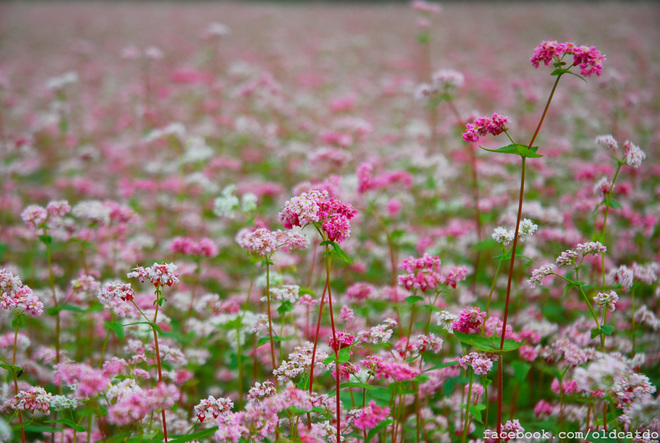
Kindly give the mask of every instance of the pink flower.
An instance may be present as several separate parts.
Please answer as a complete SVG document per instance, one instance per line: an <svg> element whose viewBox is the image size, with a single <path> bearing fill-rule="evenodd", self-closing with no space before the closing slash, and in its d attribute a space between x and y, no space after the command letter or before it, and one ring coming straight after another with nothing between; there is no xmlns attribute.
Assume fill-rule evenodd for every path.
<svg viewBox="0 0 660 443"><path fill-rule="evenodd" d="M23 284L20 278L5 268L0 268L0 308L8 310L14 310L18 312L24 312L34 317L40 316L43 312L43 304L37 296L33 292L31 288Z"/></svg>
<svg viewBox="0 0 660 443"><path fill-rule="evenodd" d="M573 48L574 62L574 66L579 66L581 75L585 77L589 77L593 75L600 76L602 73L602 62L607 58L599 52L594 46L581 46Z"/></svg>
<svg viewBox="0 0 660 443"><path fill-rule="evenodd" d="M209 412L216 418L221 414L225 414L231 412L231 408L233 407L233 402L227 398L220 398L216 399L215 397L209 395L208 399L202 399L199 404L194 407L194 410L200 422L203 422Z"/></svg>
<svg viewBox="0 0 660 443"><path fill-rule="evenodd" d="M45 414L50 414L50 402L52 401L53 395L46 392L40 385L35 387L32 387L27 390L21 390L14 397L11 404L13 408L23 411L33 413L37 411L41 412Z"/></svg>
<svg viewBox="0 0 660 443"><path fill-rule="evenodd" d="M471 334L479 331L487 314L480 311L480 308L476 307L471 307L471 308L462 310L459 317L452 325L452 330L458 331L464 333Z"/></svg>
<svg viewBox="0 0 660 443"><path fill-rule="evenodd" d="M467 142L478 142L480 137L489 134L498 135L507 130L506 125L508 118L499 114L494 113L490 119L486 117L479 117L472 123L466 123L466 130L461 137Z"/></svg>
<svg viewBox="0 0 660 443"><path fill-rule="evenodd" d="M130 284L131 283L111 282L106 284L98 294L98 298L101 303L106 304L110 303L110 301L116 299L120 299L123 301L130 301L134 299L135 293Z"/></svg>
<svg viewBox="0 0 660 443"><path fill-rule="evenodd" d="M155 263L150 267L146 268L142 267L137 267L133 269L133 271L127 274L127 278L138 278L143 284L147 279L157 288L166 286L171 286L175 283L179 283L178 274L176 272L177 266L172 263L163 263L161 264Z"/></svg>
<svg viewBox="0 0 660 443"><path fill-rule="evenodd" d="M383 407L377 406L373 400L372 400L368 406L362 409L359 415L352 424L360 430L365 430L372 429L389 417L390 409L389 407Z"/></svg>
<svg viewBox="0 0 660 443"><path fill-rule="evenodd" d="M21 217L25 224L30 228L34 230L41 228L46 221L48 217L48 211L41 206L37 205L30 205L22 212Z"/></svg>
<svg viewBox="0 0 660 443"><path fill-rule="evenodd" d="M471 353L463 356L459 359L459 365L465 369L469 366L473 369L474 373L479 375L486 374L492 369L493 363L490 357L476 352Z"/></svg>

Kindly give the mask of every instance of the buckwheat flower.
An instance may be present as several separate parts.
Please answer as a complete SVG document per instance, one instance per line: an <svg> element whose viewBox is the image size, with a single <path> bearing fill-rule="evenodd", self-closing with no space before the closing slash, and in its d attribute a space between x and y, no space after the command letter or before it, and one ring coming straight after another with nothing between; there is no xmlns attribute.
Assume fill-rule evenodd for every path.
<svg viewBox="0 0 660 443"><path fill-rule="evenodd" d="M442 10L441 6L437 3L427 2L423 0L414 0L412 4L412 8L420 12L430 14L436 14L441 12Z"/></svg>
<svg viewBox="0 0 660 443"><path fill-rule="evenodd" d="M519 229L519 239L524 242L526 239L531 237L538 229L538 225L534 223L529 219L523 219L520 224Z"/></svg>
<svg viewBox="0 0 660 443"><path fill-rule="evenodd" d="M465 79L464 75L460 72L455 70L449 69L442 69L435 71L432 75L433 82L439 86L441 86L446 90L457 89L463 86Z"/></svg>
<svg viewBox="0 0 660 443"><path fill-rule="evenodd" d="M508 118L497 113L494 113L490 119L486 117L479 117L472 123L466 123L466 130L461 137L467 142L477 142L481 136L484 136L488 134L498 135L507 130L506 125Z"/></svg>
<svg viewBox="0 0 660 443"><path fill-rule="evenodd" d="M604 135L598 136L595 140L596 143L606 148L615 152L618 150L618 143L616 139L610 134L606 135Z"/></svg>
<svg viewBox="0 0 660 443"><path fill-rule="evenodd" d="M60 363L55 366L54 377L53 381L57 384L66 384L75 389L75 396L78 398L90 398L106 390L110 384L110 380L105 374L103 370L93 368L86 364L82 363L78 364L72 363Z"/></svg>
<svg viewBox="0 0 660 443"><path fill-rule="evenodd" d="M635 262L632 264L635 279L650 285L657 280L658 276L658 263L654 262L645 265L641 265Z"/></svg>
<svg viewBox="0 0 660 443"><path fill-rule="evenodd" d="M459 360L460 366L464 369L471 367L475 374L481 375L486 374L492 369L493 364L492 360L488 357L482 354L475 352L471 352L470 354L462 356Z"/></svg>
<svg viewBox="0 0 660 443"><path fill-rule="evenodd" d="M437 325L441 327L450 333L453 333L453 324L459 319L458 315L450 313L449 311L444 310L437 313L436 316L437 321Z"/></svg>
<svg viewBox="0 0 660 443"><path fill-rule="evenodd" d="M594 296L594 300L597 305L607 309L611 312L614 312L616 308L616 304L619 298L617 293L614 291L610 291L609 293L605 293L601 292Z"/></svg>
<svg viewBox="0 0 660 443"><path fill-rule="evenodd" d="M85 219L93 223L98 223L107 224L110 222L112 209L109 205L105 205L103 202L94 200L89 200L80 202L74 206L71 212L74 216L81 219Z"/></svg>
<svg viewBox="0 0 660 443"><path fill-rule="evenodd" d="M272 299L277 302L283 302L287 301L291 303L296 303L299 298L299 285L283 285L279 287L271 288L270 291L272 295Z"/></svg>
<svg viewBox="0 0 660 443"><path fill-rule="evenodd" d="M508 420L502 427L502 432L507 434L504 438L505 442L516 438L516 435L520 433L524 434L525 429L524 429L517 418L513 420Z"/></svg>
<svg viewBox="0 0 660 443"><path fill-rule="evenodd" d="M476 333L481 327L486 316L486 312L481 312L479 307L472 307L467 309L462 310L458 319L453 322L452 326L452 330L469 334Z"/></svg>
<svg viewBox="0 0 660 443"><path fill-rule="evenodd" d="M319 191L313 190L309 192L301 194L300 196L294 197L285 203L283 210L279 214L280 219L286 228L290 229L294 226L302 227L314 222L318 222L321 218L319 204L327 199L328 195L327 191Z"/></svg>
<svg viewBox="0 0 660 443"><path fill-rule="evenodd" d="M359 415L354 419L353 425L357 428L364 431L365 430L372 429L380 423L388 418L390 413L390 407L380 407L372 400L365 408L361 409Z"/></svg>
<svg viewBox="0 0 660 443"><path fill-rule="evenodd" d="M276 391L275 385L269 381L262 382L264 383L255 382L254 386L250 389L248 395L248 399L252 401L259 401L271 396L275 395Z"/></svg>
<svg viewBox="0 0 660 443"><path fill-rule="evenodd" d="M602 177L594 186L593 190L593 194L597 197L601 199L605 199L605 198L610 192L612 188L612 184L607 177Z"/></svg>
<svg viewBox="0 0 660 443"><path fill-rule="evenodd" d="M71 211L71 207L67 201L63 200L61 201L53 201L49 202L46 208L49 215L56 217L61 217L67 214Z"/></svg>
<svg viewBox="0 0 660 443"><path fill-rule="evenodd" d="M46 221L48 217L48 211L41 206L37 205L30 205L22 212L21 217L25 224L30 228L34 230L40 229Z"/></svg>
<svg viewBox="0 0 660 443"><path fill-rule="evenodd" d="M340 243L346 238L350 237L351 229L350 224L348 220L345 216L341 215L335 215L322 224L322 228L328 234L328 239L335 242Z"/></svg>
<svg viewBox="0 0 660 443"><path fill-rule="evenodd" d="M41 386L36 386L28 389L19 391L13 398L11 402L11 406L16 409L26 412L35 413L33 412L38 411L48 415L50 414L50 404L53 398L53 395L47 392Z"/></svg>
<svg viewBox="0 0 660 443"><path fill-rule="evenodd" d="M514 229L509 230L501 226L496 228L495 227L492 237L497 242L506 246L513 242L514 238Z"/></svg>
<svg viewBox="0 0 660 443"><path fill-rule="evenodd" d="M578 254L577 251L568 249L570 250L563 251L560 256L556 260L557 266L568 266L575 265L575 260Z"/></svg>
<svg viewBox="0 0 660 443"><path fill-rule="evenodd" d="M31 288L23 284L20 278L5 268L0 268L0 308L7 310L13 310L19 312L24 312L34 317L40 316L43 312L43 304L38 297L34 293Z"/></svg>
<svg viewBox="0 0 660 443"><path fill-rule="evenodd" d="M216 418L221 414L224 414L230 412L234 404L229 398L219 398L217 399L210 395L207 399L202 399L199 404L194 407L194 410L200 422L203 422L209 412Z"/></svg>
<svg viewBox="0 0 660 443"><path fill-rule="evenodd" d="M360 369L356 365L351 362L339 363L339 380L350 380L351 375L358 373ZM336 365L333 365L331 372L332 375L336 380L337 376L337 370Z"/></svg>
<svg viewBox="0 0 660 443"><path fill-rule="evenodd" d="M622 285L625 288L630 288L633 286L634 278L634 273L633 269L629 268L626 266L620 266L617 270L615 274L615 281Z"/></svg>
<svg viewBox="0 0 660 443"><path fill-rule="evenodd" d="M371 328L367 331L362 331L358 332L357 337L358 342L362 342L374 344L384 343L389 341L393 333L394 326L395 328L398 323L394 320L389 318L382 324L380 324Z"/></svg>
<svg viewBox="0 0 660 443"><path fill-rule="evenodd" d="M50 409L54 411L75 410L79 406L79 402L75 398L71 398L61 395L54 395L50 403Z"/></svg>
<svg viewBox="0 0 660 443"><path fill-rule="evenodd" d="M114 299L120 299L123 301L130 301L134 299L135 293L130 283L110 282L105 284L97 296L100 302L104 304L108 304Z"/></svg>
<svg viewBox="0 0 660 443"><path fill-rule="evenodd" d="M412 340L411 341L412 351L415 353L430 352L438 354L442 348L444 343L442 339L436 336L432 332L427 335L419 335Z"/></svg>
<svg viewBox="0 0 660 443"><path fill-rule="evenodd" d="M252 193L245 193L241 198L241 206L240 208L243 213L249 213L255 211L257 208L258 197Z"/></svg>
<svg viewBox="0 0 660 443"><path fill-rule="evenodd" d="M133 269L133 271L127 274L127 278L138 278L143 284L147 279L156 287L172 286L175 283L179 283L178 274L176 271L177 267L174 263L161 263L163 264L154 263L155 264L147 268L141 267L137 267Z"/></svg>
<svg viewBox="0 0 660 443"><path fill-rule="evenodd" d="M607 248L601 243L596 241L596 242L581 243L576 246L576 251L584 255L584 256L589 255L598 255L607 252Z"/></svg>
<svg viewBox="0 0 660 443"><path fill-rule="evenodd" d="M606 57L602 54L593 46L581 46L579 47L574 47L572 51L574 56L574 66L579 66L581 75L585 77L589 77L593 75L600 76L602 73L602 62L606 60Z"/></svg>
<svg viewBox="0 0 660 443"><path fill-rule="evenodd" d="M546 277L554 273L555 265L553 264L548 264L540 267L532 271L532 277L527 281L533 289L538 285L542 286L542 280Z"/></svg>
<svg viewBox="0 0 660 443"><path fill-rule="evenodd" d="M337 352L341 349L347 347L351 346L355 341L355 335L346 332L340 331L336 333L336 337L331 337L329 343L330 347Z"/></svg>
<svg viewBox="0 0 660 443"><path fill-rule="evenodd" d="M235 185L231 184L224 188L219 197L214 200L214 207L213 211L215 215L219 217L234 218L234 211L238 209L240 203L238 197L234 196L233 194L236 189Z"/></svg>
<svg viewBox="0 0 660 443"><path fill-rule="evenodd" d="M627 165L633 167L631 168L637 169L641 166L642 162L646 157L646 155L638 146L627 140L624 143L624 152L623 154Z"/></svg>
<svg viewBox="0 0 660 443"><path fill-rule="evenodd" d="M71 281L71 288L74 293L79 294L84 294L90 297L97 297L101 288L101 283L96 280L93 276L89 275L81 275L80 277Z"/></svg>
<svg viewBox="0 0 660 443"><path fill-rule="evenodd" d="M251 254L265 257L269 257L277 249L278 245L276 234L265 228L260 228L255 230L242 234L239 240L239 245Z"/></svg>
<svg viewBox="0 0 660 443"><path fill-rule="evenodd" d="M552 62L555 57L559 57L564 54L566 47L566 43L559 43L554 40L549 41L544 41L534 49L534 53L530 60L530 61L537 70L541 62L548 66Z"/></svg>
<svg viewBox="0 0 660 443"><path fill-rule="evenodd" d="M339 317L340 321L344 323L348 323L354 320L355 318L354 310L347 306L348 305L343 305L340 311L340 313Z"/></svg>

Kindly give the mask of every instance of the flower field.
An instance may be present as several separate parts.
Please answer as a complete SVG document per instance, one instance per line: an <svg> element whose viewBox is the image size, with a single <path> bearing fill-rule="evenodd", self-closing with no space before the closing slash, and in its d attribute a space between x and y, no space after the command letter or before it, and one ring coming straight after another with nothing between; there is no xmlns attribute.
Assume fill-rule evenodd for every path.
<svg viewBox="0 0 660 443"><path fill-rule="evenodd" d="M417 1L410 4L367 5L222 3L3 3L0 15L0 442L377 442L384 443L529 441L660 442L660 305L659 274L660 116L660 8L653 4L440 4Z"/></svg>

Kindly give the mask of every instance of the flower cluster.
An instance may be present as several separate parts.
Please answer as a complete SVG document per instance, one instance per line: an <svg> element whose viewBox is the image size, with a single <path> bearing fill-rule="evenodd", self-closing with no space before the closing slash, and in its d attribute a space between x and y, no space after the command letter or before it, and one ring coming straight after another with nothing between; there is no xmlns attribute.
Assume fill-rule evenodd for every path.
<svg viewBox="0 0 660 443"><path fill-rule="evenodd" d="M233 402L227 398L219 398L217 399L210 395L209 395L207 399L202 399L199 404L194 407L194 410L200 422L204 421L209 411L215 419L221 414L231 411L233 406Z"/></svg>
<svg viewBox="0 0 660 443"><path fill-rule="evenodd" d="M480 375L485 375L492 369L493 363L492 359L489 356L475 352L470 352L472 353L462 356L459 360L460 366L464 369L471 367L475 374Z"/></svg>
<svg viewBox="0 0 660 443"><path fill-rule="evenodd" d="M484 320L486 317L486 312L481 312L479 307L471 307L471 308L462 310L459 316L451 325L452 330L464 333L471 334L478 332L483 324Z"/></svg>
<svg viewBox="0 0 660 443"><path fill-rule="evenodd" d="M210 238L203 238L198 241L196 241L189 237L177 237L172 240L169 247L172 252L180 253L184 255L201 256L212 258L216 256L219 252L218 247Z"/></svg>
<svg viewBox="0 0 660 443"><path fill-rule="evenodd" d="M251 254L265 257L269 257L276 249L281 248L289 250L295 250L306 249L309 243L308 239L300 233L280 230L275 231L271 231L265 228L260 228L253 230L241 230L237 236L237 241L241 247Z"/></svg>
<svg viewBox="0 0 660 443"><path fill-rule="evenodd" d="M616 304L619 299L618 294L614 291L610 291L606 293L604 292L600 292L594 297L594 301L597 305L607 309L611 312L614 312L616 308Z"/></svg>
<svg viewBox="0 0 660 443"><path fill-rule="evenodd" d="M505 246L509 245L514 239L514 229L507 229L501 226L494 229L492 236L493 239ZM519 241L524 241L532 236L538 229L538 225L529 219L523 219L520 223L518 234Z"/></svg>
<svg viewBox="0 0 660 443"><path fill-rule="evenodd" d="M98 294L98 298L101 303L106 304L111 303L111 300L121 299L123 301L130 301L134 299L135 293L130 283L110 282L106 283Z"/></svg>
<svg viewBox="0 0 660 443"><path fill-rule="evenodd" d="M390 411L389 407L378 407L372 399L369 405L362 409L357 413L353 423L355 427L361 430L373 429L376 426L383 421L388 418Z"/></svg>
<svg viewBox="0 0 660 443"><path fill-rule="evenodd" d="M573 55L573 62L572 66L579 66L581 75L587 77L594 75L600 76L602 72L602 63L607 58L599 52L594 46L577 46L571 42L559 43L556 41L545 41L535 48L534 53L530 60L537 70L541 62L547 66L554 60L560 64L564 55Z"/></svg>
<svg viewBox="0 0 660 443"><path fill-rule="evenodd" d="M21 279L6 268L0 268L0 308L7 310L14 310L18 312L25 312L34 317L40 316L43 312L43 304L40 300L27 285L23 285Z"/></svg>
<svg viewBox="0 0 660 443"><path fill-rule="evenodd" d="M418 258L409 257L398 267L408 272L408 274L399 277L399 283L408 290L415 289L424 292L431 289L435 289L439 285L445 283L446 280L440 272L441 261L439 257L435 256L430 256L424 253L424 257Z"/></svg>
<svg viewBox="0 0 660 443"><path fill-rule="evenodd" d="M31 229L36 230L42 228L50 217L62 217L71 211L71 207L67 201L51 201L46 208L38 205L30 205L22 212L21 217L25 224Z"/></svg>
<svg viewBox="0 0 660 443"><path fill-rule="evenodd" d="M357 212L350 203L340 201L333 198L330 198L327 191L312 190L307 193L304 193L287 201L283 209L279 215L281 221L287 229L291 229L295 226L303 227L312 223L320 223L329 240L339 243L350 236L350 225L349 220L356 216Z"/></svg>
<svg viewBox="0 0 660 443"><path fill-rule="evenodd" d="M461 135L466 142L478 142L480 137L487 135L487 134L498 135L507 130L506 125L508 118L497 113L494 113L491 118L485 117L480 117L472 123L466 123L466 131Z"/></svg>
<svg viewBox="0 0 660 443"><path fill-rule="evenodd" d="M172 263L161 263L163 264L153 263L155 264L147 268L141 267L137 267L127 274L127 278L138 278L140 282L144 283L148 279L157 289L165 286L171 286L175 283L179 283L179 275L176 271L178 267Z"/></svg>
<svg viewBox="0 0 660 443"><path fill-rule="evenodd" d="M47 392L41 386L36 386L28 389L19 391L12 400L12 406L13 408L21 411L33 413L37 411L41 412L45 414L50 414L50 404L53 398L53 395Z"/></svg>
<svg viewBox="0 0 660 443"><path fill-rule="evenodd" d="M532 277L527 281L533 289L538 285L543 285L543 279L548 276L554 274L555 264L548 264L540 267L532 271Z"/></svg>

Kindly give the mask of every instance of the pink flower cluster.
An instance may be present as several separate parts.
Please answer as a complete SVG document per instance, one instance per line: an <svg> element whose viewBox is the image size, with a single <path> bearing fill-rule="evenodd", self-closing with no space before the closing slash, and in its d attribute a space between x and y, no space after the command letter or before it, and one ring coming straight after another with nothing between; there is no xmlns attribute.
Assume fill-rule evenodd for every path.
<svg viewBox="0 0 660 443"><path fill-rule="evenodd" d="M202 399L199 404L194 407L194 410L200 422L203 422L209 412L217 419L220 414L224 414L231 411L234 402L227 398L219 398L217 399L210 395L207 399Z"/></svg>
<svg viewBox="0 0 660 443"><path fill-rule="evenodd" d="M322 228L326 233L329 240L339 243L350 236L350 225L349 220L353 218L357 213L351 204L330 198L327 191L323 191L311 190L287 201L282 211L279 215L281 221L287 229L291 229L295 226L303 227L312 223L322 223Z"/></svg>
<svg viewBox="0 0 660 443"><path fill-rule="evenodd" d="M62 363L55 366L55 375L53 381L57 384L61 384L65 383L70 386L75 387L75 396L78 398L90 398L106 390L110 384L110 380L105 374L104 370L95 369L84 363Z"/></svg>
<svg viewBox="0 0 660 443"><path fill-rule="evenodd" d="M446 279L440 272L441 261L438 256L430 256L425 253L423 257L419 258L409 257L403 261L399 268L408 272L408 275L403 275L398 278L400 284L408 290L417 289L424 292L430 289L434 289L439 285L445 283Z"/></svg>
<svg viewBox="0 0 660 443"><path fill-rule="evenodd" d="M362 409L357 417L352 424L358 429L363 430L372 429L384 420L388 418L390 412L390 408L377 406L373 400L372 400L369 405Z"/></svg>
<svg viewBox="0 0 660 443"><path fill-rule="evenodd" d="M51 201L46 208L38 205L30 205L22 212L21 217L25 224L30 228L34 230L41 228L45 224L49 217L61 217L67 214L71 211L71 208L67 201Z"/></svg>
<svg viewBox="0 0 660 443"><path fill-rule="evenodd" d="M412 380L420 374L420 371L403 362L389 361L384 361L381 357L375 356L368 356L366 359L361 361L361 366L363 367L377 379L383 378L387 379L391 378L395 381L401 381Z"/></svg>
<svg viewBox="0 0 660 443"><path fill-rule="evenodd" d="M178 276L180 275L176 272L177 266L172 263L161 263L163 264L153 263L155 264L147 268L141 267L137 267L133 269L133 271L127 274L127 278L138 278L143 284L147 279L157 288L166 286L171 286L179 281Z"/></svg>
<svg viewBox="0 0 660 443"><path fill-rule="evenodd" d="M594 75L600 76L602 72L602 62L607 59L593 46L577 46L571 42L559 43L556 41L545 41L535 48L534 53L530 60L537 70L542 61L547 67L553 60L559 61L564 55L572 55L574 57L572 66L579 66L581 75L587 77Z"/></svg>
<svg viewBox="0 0 660 443"><path fill-rule="evenodd" d="M198 241L196 241L189 237L177 237L171 242L169 247L172 252L180 253L184 255L201 256L212 258L218 255L219 250L217 245L209 238L203 238Z"/></svg>
<svg viewBox="0 0 660 443"><path fill-rule="evenodd" d="M453 322L452 326L452 330L458 331L463 333L472 334L478 332L480 329L486 316L486 312L481 312L479 307L470 307L472 308L462 310L458 319Z"/></svg>
<svg viewBox="0 0 660 443"><path fill-rule="evenodd" d="M479 117L472 123L466 123L466 131L461 135L466 142L478 142L480 137L487 135L487 134L498 135L507 130L505 125L509 121L508 118L497 113L493 113L492 118L484 117Z"/></svg>
<svg viewBox="0 0 660 443"><path fill-rule="evenodd" d="M50 414L50 404L53 398L53 395L47 392L41 386L36 386L28 389L19 391L12 400L12 407L21 411L26 411L32 413L38 411L46 414Z"/></svg>
<svg viewBox="0 0 660 443"><path fill-rule="evenodd" d="M459 364L463 369L467 369L469 365L472 368L475 374L481 375L486 374L492 369L493 362L489 355L482 354L475 352L470 352L472 353L462 356L459 360ZM497 358L495 354L491 354L496 358Z"/></svg>
<svg viewBox="0 0 660 443"><path fill-rule="evenodd" d="M123 301L130 301L134 299L135 293L130 283L110 282L105 284L101 291L98 294L98 298L101 303L106 304L110 303L110 301L116 299L120 299Z"/></svg>
<svg viewBox="0 0 660 443"><path fill-rule="evenodd" d="M399 185L408 189L413 183L413 177L406 171L398 171L388 172L374 177L373 172L374 166L370 163L363 163L357 168L358 188L358 192L363 193L370 190L380 189L393 184Z"/></svg>
<svg viewBox="0 0 660 443"><path fill-rule="evenodd" d="M23 285L21 279L6 268L0 268L0 308L7 310L15 310L19 312L25 312L34 317L41 315L43 312L43 304L39 299L27 285Z"/></svg>
<svg viewBox="0 0 660 443"><path fill-rule="evenodd" d="M331 338L329 342L329 346L336 352L343 348L351 346L355 341L356 337L352 334L341 331L336 333L336 337Z"/></svg>
<svg viewBox="0 0 660 443"><path fill-rule="evenodd" d="M297 250L306 249L309 244L308 239L303 235L299 233L279 230L275 231L271 231L265 228L259 228L254 230L241 230L237 236L237 241L241 247L251 254L265 257L269 257L276 249L281 248L289 250Z"/></svg>

